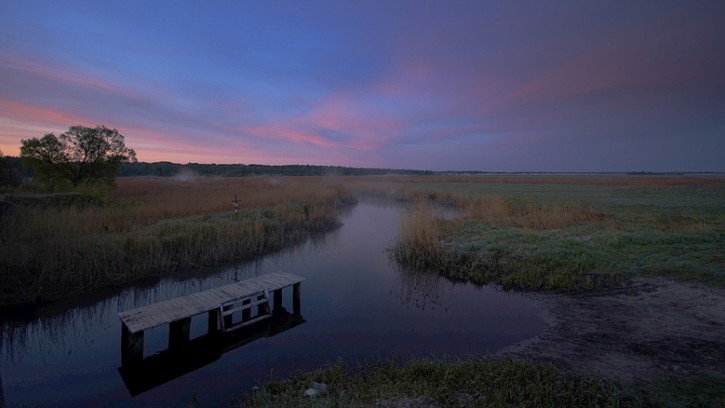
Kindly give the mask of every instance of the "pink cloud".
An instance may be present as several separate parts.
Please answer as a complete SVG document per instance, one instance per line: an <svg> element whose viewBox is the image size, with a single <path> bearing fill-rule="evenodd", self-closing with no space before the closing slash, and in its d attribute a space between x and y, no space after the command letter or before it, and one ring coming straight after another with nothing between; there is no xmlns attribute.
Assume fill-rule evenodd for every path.
<svg viewBox="0 0 725 408"><path fill-rule="evenodd" d="M71 113L60 110L31 105L19 102L0 99L0 149L4 154L19 155L19 149L22 139L41 137L48 133L61 133L67 130L69 126L80 124L87 126L94 125Z"/></svg>
<svg viewBox="0 0 725 408"><path fill-rule="evenodd" d="M325 139L325 138L313 133L298 129L293 126L283 125L276 125L267 125L248 127L244 127L240 129L240 133L252 135L253 137L261 139L270 139L288 141L297 144L301 144L305 143L324 148L332 148L337 146L337 144Z"/></svg>
<svg viewBox="0 0 725 408"><path fill-rule="evenodd" d="M50 125L63 125L67 126L68 122L78 124L85 122L80 118L70 113L55 109L41 107L13 101L0 99L0 109L3 117L11 118L17 120L23 120L46 123Z"/></svg>
<svg viewBox="0 0 725 408"><path fill-rule="evenodd" d="M45 81L98 91L106 92L118 95L128 95L128 90L115 85L88 72L64 66L55 61L52 65L30 58L13 55L3 54L0 66L0 71L8 75L16 76L20 75L32 78L32 82Z"/></svg>

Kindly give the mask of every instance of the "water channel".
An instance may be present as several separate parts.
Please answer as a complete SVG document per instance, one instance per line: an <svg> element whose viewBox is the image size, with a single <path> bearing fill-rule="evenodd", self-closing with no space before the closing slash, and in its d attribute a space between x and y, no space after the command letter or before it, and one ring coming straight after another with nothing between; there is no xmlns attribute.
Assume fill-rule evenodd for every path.
<svg viewBox="0 0 725 408"><path fill-rule="evenodd" d="M434 274L403 270L391 261L388 250L396 238L403 210L400 206L362 201L341 219L343 226L329 234L311 239L299 246L247 263L199 277L166 279L151 285L91 296L83 299L56 303L28 313L0 315L0 406L14 407L37 406L188 406L194 399L202 405L224 405L233 397L240 397L253 386L271 376L284 376L300 369L312 369L341 360L351 366L379 358L404 358L412 356L456 356L485 355L540 333L546 327L537 308L525 297L490 288L450 282ZM284 271L302 276L301 296L303 323L270 337L263 337L231 350L199 368L133 397L119 374L121 329L117 312L276 271ZM166 348L167 330L162 327L146 333L145 356ZM192 338L205 331L207 321L194 318L191 329Z"/></svg>

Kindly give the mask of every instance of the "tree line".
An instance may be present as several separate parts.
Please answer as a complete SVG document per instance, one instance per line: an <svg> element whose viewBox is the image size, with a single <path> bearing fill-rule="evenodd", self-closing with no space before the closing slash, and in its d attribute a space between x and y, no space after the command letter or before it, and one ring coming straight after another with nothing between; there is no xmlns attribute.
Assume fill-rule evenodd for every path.
<svg viewBox="0 0 725 408"><path fill-rule="evenodd" d="M150 163L143 162L123 163L119 166L118 176L122 177L129 176L153 176L170 177L178 175L221 176L235 177L244 176L262 176L266 175L277 176L359 176L382 175L430 175L431 171L380 168L360 168L337 166L307 165L273 165L251 164L207 164L193 163L181 164L163 161Z"/></svg>

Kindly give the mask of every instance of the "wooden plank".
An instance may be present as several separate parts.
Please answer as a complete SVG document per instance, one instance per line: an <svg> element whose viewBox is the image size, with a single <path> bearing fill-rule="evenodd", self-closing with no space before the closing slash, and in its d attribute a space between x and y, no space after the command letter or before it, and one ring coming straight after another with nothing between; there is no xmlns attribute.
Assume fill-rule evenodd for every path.
<svg viewBox="0 0 725 408"><path fill-rule="evenodd" d="M265 315L261 315L247 321L244 321L230 326L225 328L224 331L227 332L233 331L245 326L247 326L258 322L267 319L271 317L271 314L267 314Z"/></svg>
<svg viewBox="0 0 725 408"><path fill-rule="evenodd" d="M268 299L265 299L257 301L253 300L249 303L248 303L236 308L235 308L228 309L222 312L223 316L225 316L238 312L251 309L256 306L263 304L268 303Z"/></svg>
<svg viewBox="0 0 725 408"><path fill-rule="evenodd" d="M273 291L300 283L304 278L289 273L275 272L222 286L197 293L156 303L119 313L119 317L132 333L148 329L189 317L208 312L213 309L219 308L222 303L251 296L260 291Z"/></svg>

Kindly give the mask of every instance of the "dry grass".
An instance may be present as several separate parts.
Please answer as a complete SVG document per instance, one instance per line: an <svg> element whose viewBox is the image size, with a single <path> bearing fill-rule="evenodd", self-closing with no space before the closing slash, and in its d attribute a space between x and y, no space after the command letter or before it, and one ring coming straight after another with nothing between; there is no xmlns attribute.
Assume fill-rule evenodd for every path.
<svg viewBox="0 0 725 408"><path fill-rule="evenodd" d="M485 196L457 200L465 209L465 217L477 220L493 225L504 225L535 229L554 229L563 228L579 224L612 221L612 219L596 211L591 207L579 202L555 203L547 205L537 202L529 202L518 204L511 200L498 196Z"/></svg>
<svg viewBox="0 0 725 408"><path fill-rule="evenodd" d="M720 175L704 176L690 176L664 175L660 176L644 175L563 175L547 174L534 175L490 174L479 174L475 175L460 175L425 177L418 176L409 178L424 181L434 180L438 183L463 183L486 184L518 184L541 185L577 185L626 186L690 186L721 185L725 184L725 178Z"/></svg>
<svg viewBox="0 0 725 408"><path fill-rule="evenodd" d="M644 274L668 275L682 279L708 282L718 285L725 283L723 268L725 181L722 177L692 178L635 178L636 184L628 177L597 179L598 184L576 184L591 180L576 177L536 178L537 185L500 183L507 177L482 176L478 177L433 178L406 183L406 188L422 190L417 195L422 201L444 196L444 202L460 208L460 217L454 221L430 220L429 216L417 210L410 212L404 224L404 230L394 252L398 260L413 267L432 269L452 279L469 280L480 284L497 283L509 288L544 290L584 290L616 284L623 278ZM486 184L495 178L497 183ZM539 183L548 180L551 184Z"/></svg>
<svg viewBox="0 0 725 408"><path fill-rule="evenodd" d="M184 217L203 214L212 214L230 212L233 208L232 200L236 197L240 209L269 207L291 202L300 203L318 203L330 200L334 201L349 194L343 183L326 180L318 177L296 177L274 178L270 177L248 178L196 178L188 180L148 177L150 178L126 178L118 180L117 189L112 192L109 197L113 202L130 203L133 209L120 219L115 220L119 226L142 223L147 224L163 219Z"/></svg>
<svg viewBox="0 0 725 408"><path fill-rule="evenodd" d="M430 206L425 203L421 203L408 212L401 225L400 238L419 248L431 248L436 247L443 237L442 226L442 219L434 214Z"/></svg>
<svg viewBox="0 0 725 408"><path fill-rule="evenodd" d="M120 179L116 190L109 195L106 205L98 207L37 207L15 206L11 212L3 217L0 233L0 304L4 304L67 296L105 286L121 285L135 280L246 259L298 242L311 233L327 230L335 225L338 209L351 201L351 195L342 183L316 178L290 177L282 179L258 178L200 178L184 182L171 179L150 178ZM232 201L236 195L239 200L239 214L234 213Z"/></svg>

